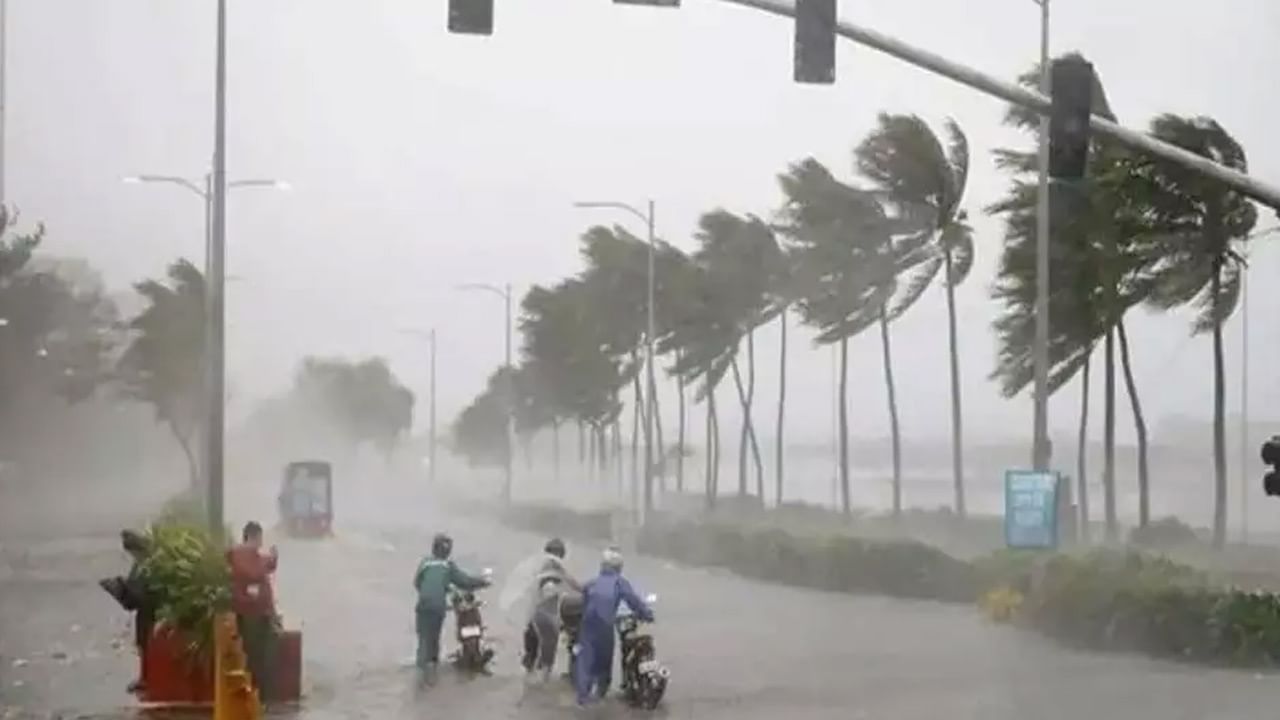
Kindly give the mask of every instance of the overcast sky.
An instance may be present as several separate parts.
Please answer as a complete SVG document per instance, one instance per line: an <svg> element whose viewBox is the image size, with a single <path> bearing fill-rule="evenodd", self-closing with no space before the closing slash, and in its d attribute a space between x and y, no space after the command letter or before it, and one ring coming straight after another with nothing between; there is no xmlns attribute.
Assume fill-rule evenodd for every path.
<svg viewBox="0 0 1280 720"><path fill-rule="evenodd" d="M443 0L230 0L229 177L287 179L294 191L237 190L229 206L228 272L244 279L229 286L229 373L238 396L263 395L284 385L302 354L386 355L422 399L426 393L426 346L400 330L439 328L440 417L451 418L502 357L501 304L494 296L456 292L458 282L545 284L578 269L576 237L589 223L629 218L570 208L578 199L656 200L660 235L686 248L698 214L718 206L768 215L780 204L775 177L788 163L812 154L849 179L851 149L871 128L877 111L915 112L934 122L952 115L970 136L974 164L966 205L975 217L979 260L960 296L963 393L971 437L1020 437L1029 433L1029 401L1005 401L986 379L994 360L990 290L1001 241L1001 226L979 212L1007 183L992 165L990 149L1026 140L1001 126L1002 103L844 41L839 42L836 86L797 86L791 82L791 25L778 18L715 0L686 0L680 11L614 6L607 0L498 0L495 36L485 39L447 35ZM87 257L116 287L159 272L176 256L202 257L200 200L174 187L123 185L118 178L137 172L202 176L212 150L213 0L9 0L7 195L27 219L48 224L48 252ZM1272 0L1055 0L1053 51L1080 50L1094 62L1122 122L1141 127L1157 112L1212 114L1247 147L1253 174L1280 184L1275 68L1280 66L1280 4ZM1039 12L1032 0L841 0L841 16L1009 79L1037 59ZM1188 317L1134 314L1130 323L1139 385L1150 417L1211 413L1210 341L1189 336ZM945 310L937 289L893 327L904 429L911 437L942 436L948 429ZM1280 251L1274 242L1254 255L1251 338L1255 416L1280 402L1280 326L1275 319ZM830 422L831 356L801 332L790 364L791 432L825 438ZM885 420L877 338L871 332L852 346L852 418L858 434L882 434ZM767 409L777 388L775 336L766 331L758 344L761 399ZM1078 392L1068 388L1053 405L1052 426L1064 430L1075 424ZM1238 402L1239 321L1227 333L1232 407ZM1121 404L1121 436L1129 435L1128 406ZM1277 224L1268 212L1259 227Z"/></svg>

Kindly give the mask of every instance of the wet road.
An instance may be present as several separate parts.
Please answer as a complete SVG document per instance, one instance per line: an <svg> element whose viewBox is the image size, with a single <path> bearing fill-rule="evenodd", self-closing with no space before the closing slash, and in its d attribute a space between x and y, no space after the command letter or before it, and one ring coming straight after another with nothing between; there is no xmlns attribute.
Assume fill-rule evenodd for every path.
<svg viewBox="0 0 1280 720"><path fill-rule="evenodd" d="M1030 634L987 624L973 608L821 593L759 583L719 572L679 568L659 560L629 556L626 571L641 591L659 593L658 650L674 677L661 717L735 720L827 718L893 720L1061 720L1094 717L1133 720L1251 719L1274 717L1276 677L1158 663L1135 657L1097 655L1066 650ZM517 630L493 607L487 617L500 645L495 676L468 681L446 671L439 685L420 693L408 661L413 651L411 574L433 531L443 527L455 536L459 561L474 568L492 566L500 577L544 539L506 529L482 518L448 516L426 498L403 488L393 492L385 487L350 499L336 538L322 542L282 541L278 594L287 625L304 629L306 701L289 715L304 719L453 717L462 720L575 717L567 687L525 690L516 659ZM127 652L99 651L96 658L62 664L49 656L26 668L0 670L5 684L24 678L23 705L71 710L86 718L126 703L121 690L130 670ZM36 607L36 593L13 572L0 581L0 647L31 647L39 633L67 633L75 619L60 616L55 604L39 607L40 622L19 626L14 620ZM91 574L68 571L55 589L62 598L96 594ZM599 548L576 545L570 548L570 565L580 573L593 567ZM121 625L76 630L85 647L101 646ZM586 714L591 717L633 717L638 713L610 703ZM75 611L111 611L104 596ZM71 680L92 669L96 681ZM17 698L6 684L1 698ZM88 552L62 546L60 553Z"/></svg>

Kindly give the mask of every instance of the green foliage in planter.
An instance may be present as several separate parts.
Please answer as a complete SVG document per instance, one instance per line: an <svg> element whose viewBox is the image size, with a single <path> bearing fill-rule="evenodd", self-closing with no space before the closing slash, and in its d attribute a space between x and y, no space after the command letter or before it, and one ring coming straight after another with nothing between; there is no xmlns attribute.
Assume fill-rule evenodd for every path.
<svg viewBox="0 0 1280 720"><path fill-rule="evenodd" d="M189 640L189 650L196 659L207 659L211 655L214 621L217 614L230 608L229 572L222 544L214 540L205 528L169 518L153 524L147 532L148 550L142 565L142 576L156 607L157 620L179 631Z"/></svg>

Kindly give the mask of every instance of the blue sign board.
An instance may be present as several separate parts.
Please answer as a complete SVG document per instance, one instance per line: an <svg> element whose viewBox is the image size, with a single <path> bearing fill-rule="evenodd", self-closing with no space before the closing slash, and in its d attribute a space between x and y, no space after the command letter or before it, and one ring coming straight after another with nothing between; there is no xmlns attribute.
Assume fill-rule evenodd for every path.
<svg viewBox="0 0 1280 720"><path fill-rule="evenodd" d="M1059 479L1057 473L1026 470L1007 470L1005 474L1005 537L1007 546L1011 548L1056 548L1058 540L1058 491Z"/></svg>

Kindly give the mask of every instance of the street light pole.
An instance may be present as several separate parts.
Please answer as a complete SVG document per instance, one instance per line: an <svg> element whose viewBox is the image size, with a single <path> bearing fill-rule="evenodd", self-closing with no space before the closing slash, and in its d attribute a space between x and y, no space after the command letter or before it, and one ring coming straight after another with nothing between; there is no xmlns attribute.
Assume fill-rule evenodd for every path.
<svg viewBox="0 0 1280 720"><path fill-rule="evenodd" d="M1248 261L1246 248L1244 265L1241 271L1241 370L1240 403L1241 401L1239 438L1240 466L1240 499L1241 537L1242 542L1247 542L1249 533L1248 524L1247 503L1249 480L1247 469L1250 465L1248 458L1251 456L1249 429L1249 298L1248 274L1250 268ZM1280 231L1280 226L1276 226L1249 235L1251 241Z"/></svg>
<svg viewBox="0 0 1280 720"><path fill-rule="evenodd" d="M1050 453L1048 434L1049 311L1050 283L1049 252L1050 242L1049 127L1048 115L1041 115L1039 124L1038 155L1039 174L1037 199L1035 324L1033 397L1034 407L1032 460L1035 470L1048 471L1050 464ZM1035 0L1041 10L1040 54L1041 92L1048 96L1051 92L1051 79L1049 55L1050 0Z"/></svg>
<svg viewBox="0 0 1280 720"><path fill-rule="evenodd" d="M645 353L647 396L645 415L645 442L644 498L643 509L637 496L639 488L633 478L632 487L632 510L637 513L646 513L652 510L652 493L655 462L653 440L656 430L656 381L654 371L654 354L653 343L656 332L655 309L655 264L656 248L655 225L655 203L650 199L647 203L647 214L626 203L611 201L590 201L572 203L576 208L604 208L620 210L631 214L645 223L647 231L648 267L646 284L647 310Z"/></svg>
<svg viewBox="0 0 1280 720"><path fill-rule="evenodd" d="M7 158L6 151L7 84L7 0L0 0L0 207L3 207L6 199L5 190L6 162Z"/></svg>
<svg viewBox="0 0 1280 720"><path fill-rule="evenodd" d="M212 221L210 225L209 264L206 286L207 298L206 346L209 367L206 392L208 419L206 425L207 507L210 529L217 537L224 526L224 501L225 329L224 284L226 180L226 88L227 0L217 0L216 29L216 43L214 148L212 173Z"/></svg>
<svg viewBox="0 0 1280 720"><path fill-rule="evenodd" d="M504 384L503 391L506 397L507 416L506 420L507 450L504 456L505 483L504 488L504 501L509 503L512 497L514 440L514 410L515 396L512 374L514 370L512 366L512 289L509 283L501 287L482 283L470 283L458 286L458 290L484 291L501 297L504 302Z"/></svg>
<svg viewBox="0 0 1280 720"><path fill-rule="evenodd" d="M437 402L436 379L437 357L437 340L436 331L434 327L430 332L430 369L429 390L430 394L429 421L430 440L429 445L429 480L433 487L436 483L437 443Z"/></svg>

